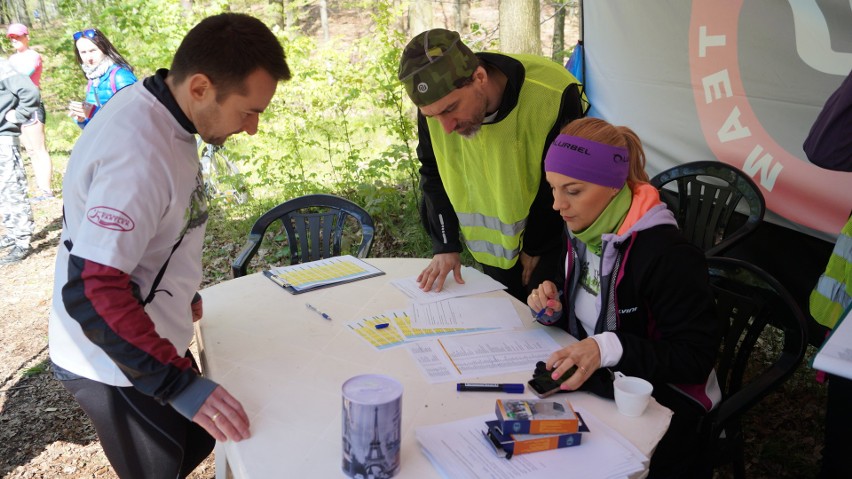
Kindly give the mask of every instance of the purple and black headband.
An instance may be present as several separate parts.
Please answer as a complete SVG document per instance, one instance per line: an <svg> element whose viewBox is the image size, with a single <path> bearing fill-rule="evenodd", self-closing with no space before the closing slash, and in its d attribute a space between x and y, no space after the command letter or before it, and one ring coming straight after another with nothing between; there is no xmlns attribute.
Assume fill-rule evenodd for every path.
<svg viewBox="0 0 852 479"><path fill-rule="evenodd" d="M545 171L558 173L575 179L613 188L622 188L626 182L629 170L629 161L627 149L601 143L575 136L559 134L550 146L545 157Z"/></svg>

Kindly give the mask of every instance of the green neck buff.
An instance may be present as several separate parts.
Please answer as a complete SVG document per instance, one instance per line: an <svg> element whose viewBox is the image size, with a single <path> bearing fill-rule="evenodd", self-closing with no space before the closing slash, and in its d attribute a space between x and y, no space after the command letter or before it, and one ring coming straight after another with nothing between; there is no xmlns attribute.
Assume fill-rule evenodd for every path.
<svg viewBox="0 0 852 479"><path fill-rule="evenodd" d="M611 201L605 209L599 216L594 223L582 231L573 234L589 248L596 255L600 256L602 245L602 234L615 233L622 224L629 210L632 203L632 191L626 184Z"/></svg>

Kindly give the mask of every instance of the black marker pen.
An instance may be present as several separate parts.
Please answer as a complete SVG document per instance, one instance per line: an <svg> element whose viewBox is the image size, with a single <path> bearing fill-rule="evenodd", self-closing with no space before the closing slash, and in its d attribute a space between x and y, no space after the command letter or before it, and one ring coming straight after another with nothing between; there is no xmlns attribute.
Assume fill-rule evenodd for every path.
<svg viewBox="0 0 852 479"><path fill-rule="evenodd" d="M457 391L475 391L496 392L500 392L518 394L524 392L524 384L507 383L503 384L493 383L457 383Z"/></svg>

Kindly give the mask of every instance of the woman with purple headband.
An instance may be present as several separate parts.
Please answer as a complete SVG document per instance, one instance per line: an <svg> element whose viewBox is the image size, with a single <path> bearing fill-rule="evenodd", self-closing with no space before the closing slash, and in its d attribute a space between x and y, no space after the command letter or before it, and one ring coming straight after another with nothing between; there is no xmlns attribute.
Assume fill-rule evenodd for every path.
<svg viewBox="0 0 852 479"><path fill-rule="evenodd" d="M649 477L691 477L710 472L695 465L700 444L697 432L700 419L722 399L713 368L721 336L703 252L681 236L673 215L661 201L657 190L648 183L644 152L638 136L627 127L617 127L595 117L572 121L551 144L545 158L546 177L554 196L553 208L559 211L567 227L567 251L562 285L545 280L526 300L543 324L561 327L580 340L548 356L546 363L555 380L575 364L578 370L560 387L566 390L587 389L612 397L611 370L643 378L653 383L655 400L674 411L671 425L651 460Z"/></svg>

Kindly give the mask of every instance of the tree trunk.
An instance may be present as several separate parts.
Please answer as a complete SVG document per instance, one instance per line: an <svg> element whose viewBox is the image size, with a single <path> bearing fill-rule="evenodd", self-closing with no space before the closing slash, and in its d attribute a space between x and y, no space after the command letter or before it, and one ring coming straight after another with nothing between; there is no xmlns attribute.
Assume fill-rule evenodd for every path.
<svg viewBox="0 0 852 479"><path fill-rule="evenodd" d="M470 0L453 0L452 5L454 24L454 29L462 35L463 35L469 31L470 23Z"/></svg>
<svg viewBox="0 0 852 479"><path fill-rule="evenodd" d="M14 2L15 6L16 16L15 20L26 25L32 25L32 20L26 5L25 0L18 0Z"/></svg>
<svg viewBox="0 0 852 479"><path fill-rule="evenodd" d="M413 0L409 7L409 17L410 37L413 37L422 32L431 29L433 24L433 13L431 0Z"/></svg>
<svg viewBox="0 0 852 479"><path fill-rule="evenodd" d="M327 0L319 0L319 4L321 27L324 41L328 43L329 37L328 9Z"/></svg>
<svg viewBox="0 0 852 479"><path fill-rule="evenodd" d="M499 7L500 51L508 53L524 53L541 55L540 32L540 9L539 0L499 0Z"/></svg>
<svg viewBox="0 0 852 479"><path fill-rule="evenodd" d="M0 23L7 24L12 23L10 20L9 8L9 4L8 0L0 0Z"/></svg>
<svg viewBox="0 0 852 479"><path fill-rule="evenodd" d="M298 28L300 24L299 17L300 3L292 0L282 0L282 5L284 20L284 25L286 29L290 30Z"/></svg>
<svg viewBox="0 0 852 479"><path fill-rule="evenodd" d="M566 2L563 1L559 2L554 2L554 7L556 10L554 16L554 27L552 43L552 59L556 62L563 63L565 55L565 34L564 30L565 26L566 8Z"/></svg>

